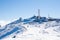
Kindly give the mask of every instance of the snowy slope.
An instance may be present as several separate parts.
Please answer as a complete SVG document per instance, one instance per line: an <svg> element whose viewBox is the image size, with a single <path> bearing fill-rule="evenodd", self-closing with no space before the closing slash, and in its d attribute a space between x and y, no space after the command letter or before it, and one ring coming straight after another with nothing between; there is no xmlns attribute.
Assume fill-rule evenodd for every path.
<svg viewBox="0 0 60 40"><path fill-rule="evenodd" d="M25 26L25 27L27 29L26 31L20 34L20 33L14 35L11 35L1 40L60 40L60 30L57 30L58 28L60 28L60 25L57 24L56 23L55 21L52 21L52 22L46 22L46 23L39 24L39 23L33 25L32 24L22 24L22 26ZM47 27L48 26L50 25L50 27ZM12 37L15 36L15 38ZM60 24L60 23L59 24ZM46 25L47 24L47 25ZM54 24L54 25L53 24ZM56 25L57 25L57 26ZM46 27L47 27L47 28Z"/></svg>
<svg viewBox="0 0 60 40"><path fill-rule="evenodd" d="M33 16L33 17L26 19L22 20L21 18L15 21L10 23L5 26L3 26L5 27L1 29L0 27L0 40L60 40L60 19L49 19L45 17L40 17L42 18L38 19L38 16Z"/></svg>
<svg viewBox="0 0 60 40"><path fill-rule="evenodd" d="M18 25L14 24L15 25L9 25L5 26L5 28L4 29L0 29L0 39L1 39L12 34L16 32L16 35L19 31L20 33L26 30L26 28L22 26L21 27L18 23Z"/></svg>

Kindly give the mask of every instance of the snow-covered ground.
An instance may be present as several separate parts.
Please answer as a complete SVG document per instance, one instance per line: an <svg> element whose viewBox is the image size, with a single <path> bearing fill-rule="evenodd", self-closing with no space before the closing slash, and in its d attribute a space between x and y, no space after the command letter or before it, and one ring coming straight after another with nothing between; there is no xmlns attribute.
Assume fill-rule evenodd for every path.
<svg viewBox="0 0 60 40"><path fill-rule="evenodd" d="M45 22L41 24L37 23L33 24L21 24L21 26L24 26L27 30L24 31L24 32L16 34L14 33L0 40L60 40L60 28L59 30L60 26L60 23L58 23L55 21L51 21L49 22Z"/></svg>

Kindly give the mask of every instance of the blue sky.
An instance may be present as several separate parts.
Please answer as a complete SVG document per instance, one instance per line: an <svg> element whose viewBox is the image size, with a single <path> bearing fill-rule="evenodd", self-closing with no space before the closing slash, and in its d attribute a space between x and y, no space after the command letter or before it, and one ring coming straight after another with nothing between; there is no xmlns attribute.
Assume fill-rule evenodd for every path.
<svg viewBox="0 0 60 40"><path fill-rule="evenodd" d="M49 16L56 18L54 17L59 18L60 18L60 0L0 0L0 20L10 20L11 21L15 19L18 19L19 17L26 18L30 17L34 15L37 15L37 10L40 9L41 16L46 16L47 17L49 13L51 15Z"/></svg>

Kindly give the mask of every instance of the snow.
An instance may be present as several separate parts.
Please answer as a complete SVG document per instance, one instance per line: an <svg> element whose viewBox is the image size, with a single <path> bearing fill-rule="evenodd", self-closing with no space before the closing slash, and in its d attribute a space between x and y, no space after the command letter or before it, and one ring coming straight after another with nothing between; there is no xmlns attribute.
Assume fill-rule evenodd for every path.
<svg viewBox="0 0 60 40"><path fill-rule="evenodd" d="M55 21L49 21L51 22L46 22L39 24L40 23L30 24L21 24L21 26L24 26L27 30L21 33L16 34L14 33L0 40L60 40L60 32L55 31L58 30L56 29L60 27L60 25L57 24L60 24L60 23L56 23ZM15 36L15 38L12 37ZM18 23L18 25L19 25L19 24ZM56 26L57 25L59 26ZM53 26L54 26L54 27L53 28Z"/></svg>
<svg viewBox="0 0 60 40"><path fill-rule="evenodd" d="M0 20L0 23L1 27L2 27L9 23L11 21Z"/></svg>

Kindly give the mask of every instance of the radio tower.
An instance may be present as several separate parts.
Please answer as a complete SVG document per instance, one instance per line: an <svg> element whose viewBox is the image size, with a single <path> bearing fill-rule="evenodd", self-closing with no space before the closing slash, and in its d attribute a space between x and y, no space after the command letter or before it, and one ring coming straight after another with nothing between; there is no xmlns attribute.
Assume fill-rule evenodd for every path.
<svg viewBox="0 0 60 40"><path fill-rule="evenodd" d="M38 9L38 19L40 19L40 9Z"/></svg>

